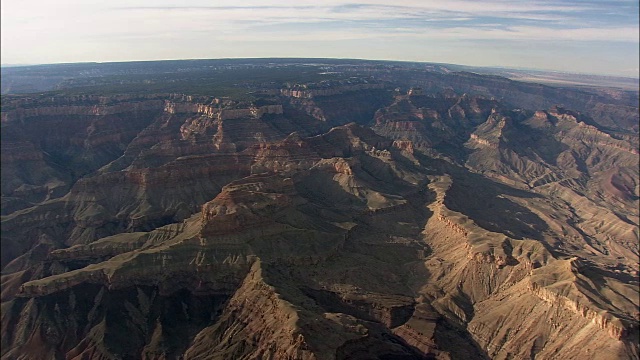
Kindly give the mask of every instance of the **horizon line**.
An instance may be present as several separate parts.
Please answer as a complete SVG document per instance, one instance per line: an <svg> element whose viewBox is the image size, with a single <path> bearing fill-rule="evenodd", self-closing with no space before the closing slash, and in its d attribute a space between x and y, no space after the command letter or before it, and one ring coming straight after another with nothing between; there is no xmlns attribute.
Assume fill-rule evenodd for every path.
<svg viewBox="0 0 640 360"><path fill-rule="evenodd" d="M89 61L67 62L41 63L33 63L29 64L17 63L0 64L0 68L28 67L37 66L73 65L90 64L94 64L99 65L106 64L141 63L180 61L195 61L218 60L266 60L270 59L279 60L284 60L288 59L297 60L342 60L346 61L351 60L377 62L396 62L420 64L445 65L481 69L509 70L526 71L535 71L562 74L577 75L583 75L623 79L640 80L640 74L636 77L630 75L628 76L598 73L572 72L559 70L539 68L517 67L498 65L492 65L484 66L463 64L408 60L386 59L347 58L333 57L285 57L235 57L213 58L191 58L169 59L137 60L107 61Z"/></svg>

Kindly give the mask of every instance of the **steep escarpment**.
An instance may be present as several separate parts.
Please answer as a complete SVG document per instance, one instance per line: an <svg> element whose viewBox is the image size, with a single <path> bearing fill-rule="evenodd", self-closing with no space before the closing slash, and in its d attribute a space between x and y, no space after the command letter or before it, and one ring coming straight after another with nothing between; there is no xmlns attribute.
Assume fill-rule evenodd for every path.
<svg viewBox="0 0 640 360"><path fill-rule="evenodd" d="M634 313L638 303L631 294L633 285L624 283L621 278L610 273L600 273L591 262L583 263L576 259L560 259L542 243L529 239L518 240L484 230L466 216L446 208L447 192L451 185L451 178L437 178L431 185L438 195L433 205L434 215L425 227L425 234L433 250L433 258L426 263L434 276L446 278L448 281L428 285L420 290L427 296L434 299L431 304L454 321L463 324L490 357L552 357L558 354L564 358L580 358L585 353L596 358L616 354L624 359L629 350L621 340L629 339L638 331ZM572 346L583 341L586 332L599 339L599 345L578 350ZM600 292L596 290L606 282L615 292Z"/></svg>
<svg viewBox="0 0 640 360"><path fill-rule="evenodd" d="M463 152L459 147L461 140L469 137L474 128L487 120L490 115L498 110L500 106L496 101L479 97L451 95L426 95L412 92L407 95L396 95L394 103L377 111L375 115L375 131L380 134L394 139L411 141L413 148L432 155L443 154L447 156L461 157Z"/></svg>
<svg viewBox="0 0 640 360"><path fill-rule="evenodd" d="M373 354L394 354L416 359L418 355L410 347L386 341L386 337L395 337L383 326L398 326L412 313L412 298L364 292L340 291L335 300L341 307L335 308L318 299L322 305L308 306L316 301L301 289L296 289L303 283L291 282L279 272L320 266L341 253L354 222L354 217L400 206L406 201L386 187L371 188L372 179L359 177L377 173L376 167L385 166L365 159L381 155L370 151L374 145L353 135L354 126L348 126L333 132L347 132L350 143L361 145L350 148L354 157L350 166L338 158L324 158L292 178L273 174L253 175L229 184L212 200L202 206L201 213L188 219L181 225L169 225L151 231L105 237L98 241L55 251L46 260L70 267L89 260L92 264L25 283L20 288L13 303L19 304L10 311L3 331L14 334L11 325L19 315L36 317L44 303L52 296L70 297L88 285L108 294L118 294L145 286L163 298L175 296L175 292L186 291L200 299L215 295L225 297L234 294L225 304L219 319L210 316L210 325L192 338L192 345L183 352L186 357L216 354L227 356L275 356L295 358L332 358L339 355L346 358L372 345L376 350ZM99 356L159 353L169 356L185 345L171 340L171 321L145 309L148 304L140 301L126 305L125 317L133 323L145 325L135 332L135 338L117 348L112 345L112 339L104 334L121 329L119 324L104 320L87 331L76 333L73 348L52 337L44 348L50 354L65 354L69 356ZM41 337L8 337L12 349L4 354L9 358L39 344ZM338 191L353 199L332 210L328 210L322 194ZM76 328L88 329L89 325L61 322L55 330L64 333ZM337 334L330 339L317 339L317 332L333 327ZM268 266L275 286L262 279L261 266ZM328 313L342 308L366 318ZM39 325L28 323L24 330L42 334ZM300 274L300 281L315 287L314 281ZM106 307L99 295L93 307ZM23 299L31 299L36 307L25 307ZM329 182L321 187L315 186L318 179L325 179ZM191 306L187 302L185 318L189 318ZM264 327L273 328L274 332L264 332ZM374 133L358 130L373 138ZM190 329L181 338L193 334ZM392 169L388 176L398 176ZM239 341L244 345L228 346ZM255 306L246 307L247 300ZM317 316L325 319L318 324Z"/></svg>
<svg viewBox="0 0 640 360"><path fill-rule="evenodd" d="M179 291L168 295L159 293L157 289L147 286L142 286L120 290L110 290L101 286L85 284L67 291L39 298L19 299L5 305L2 322L4 329L10 328L11 332L3 332L3 358L53 358L62 356L72 359L90 358L95 359L110 359L116 354L136 358L151 358L161 356L177 356L185 351L191 338L202 329L206 319L215 318L226 297L220 294L208 295ZM11 313L21 308L17 318ZM130 321L120 322L123 316Z"/></svg>
<svg viewBox="0 0 640 360"><path fill-rule="evenodd" d="M375 112L381 107L388 105L392 99L391 92L385 88L385 83L374 83L352 84L338 84L324 83L304 85L304 87L295 87L291 89L282 89L281 94L287 106L296 113L327 123L330 127L350 122L354 122L363 125L369 124Z"/></svg>
<svg viewBox="0 0 640 360"><path fill-rule="evenodd" d="M22 245L14 251L9 246L3 259L3 266L37 242L39 235L32 236L37 232L50 234L47 230L30 228L17 229L17 224L25 225L29 218L46 218L50 208L64 209L60 225L45 225L58 229L54 238L66 238L56 246L82 244L129 229L134 231L149 230L173 221L181 221L218 193L228 181L250 174L255 150L251 149L245 154L237 152L254 145L283 138L287 135L272 125L273 121L286 122L280 105L267 105L243 109L238 102L209 100L211 105L188 102L199 100L170 96L168 100L84 98L63 99L53 115L46 112L46 106L32 107L42 113L24 114L14 120L10 109L7 122L2 129L8 140L3 141L3 195L4 213L13 213L5 219L6 227L17 231L7 241ZM195 121L211 122L214 131L208 133L191 130ZM110 137L105 127L119 130L116 137ZM52 203L41 207L14 212L44 202ZM213 118L205 110L207 106L217 109ZM108 138L92 141L96 133ZM166 104L176 104L183 110L177 111ZM141 104L156 108L141 111ZM99 171L78 180L85 172ZM87 133L87 140L73 139ZM75 114L86 110L90 115ZM33 126L29 133L23 128ZM86 106L77 103L89 102Z"/></svg>
<svg viewBox="0 0 640 360"><path fill-rule="evenodd" d="M86 104L74 105L59 105L50 109L43 105L25 109L19 107L14 110L3 110L2 142L3 156L2 189L4 214L64 195L76 180L121 156L128 143L132 141L140 131L150 124L161 112L161 100L124 101L114 105L95 105L90 99Z"/></svg>
<svg viewBox="0 0 640 360"><path fill-rule="evenodd" d="M463 93L497 99L511 107L527 109L532 111L549 108L555 105L561 105L567 108L582 112L592 119L599 126L613 132L631 133L637 135L639 120L637 91L612 91L608 89L594 90L562 88L533 83L515 81L499 76L486 76L468 72L452 72L442 73L413 70L402 70L391 74L381 74L379 78L395 82L404 87L421 87L425 93L431 94L446 92Z"/></svg>
<svg viewBox="0 0 640 360"><path fill-rule="evenodd" d="M615 138L580 120L580 115L560 108L553 108L548 111L539 111L519 121L517 116L494 116L477 128L466 145L473 150L466 163L468 167L500 180L519 183L559 204L564 204L574 220L566 220L578 232L570 238L585 240L579 247L592 248L594 253L607 254L617 253L622 259L637 256L637 247L633 244L638 236L637 228L638 202L634 179L638 179L638 150L631 142ZM626 214L623 218L614 214Z"/></svg>

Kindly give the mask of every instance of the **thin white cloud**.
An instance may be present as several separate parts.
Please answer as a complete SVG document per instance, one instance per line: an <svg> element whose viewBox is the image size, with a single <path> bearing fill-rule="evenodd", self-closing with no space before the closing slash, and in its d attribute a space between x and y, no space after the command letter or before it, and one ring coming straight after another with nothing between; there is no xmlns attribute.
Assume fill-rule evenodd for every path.
<svg viewBox="0 0 640 360"><path fill-rule="evenodd" d="M576 43L601 42L624 44L627 49L638 45L638 22L632 16L622 17L624 11L637 10L637 2L627 2L624 8L613 7L609 2L586 2L503 0L478 1L464 0L397 0L393 2L378 0L328 0L321 2L306 0L269 2L262 0L248 0L240 3L235 0L186 0L177 5L175 1L112 0L107 2L100 0L1 0L2 63L113 60L192 57L261 56L279 56L287 42L296 42L295 48L286 50L298 56L313 55L317 51L294 53L304 42L315 42L325 47L325 53L340 56L335 42L361 41L361 49L349 48L348 56L365 58L378 55L371 50L377 46L385 52L394 52L400 57L422 47L424 43L439 41L439 52L455 54L453 43L490 39L496 42L515 41L569 42ZM382 46L379 41L406 44L404 48L396 48L386 43ZM278 44L280 50L266 51L271 43ZM611 52L612 58L621 56Z"/></svg>
<svg viewBox="0 0 640 360"><path fill-rule="evenodd" d="M403 28L372 30L337 31L329 29L320 31L283 33L279 32L262 32L260 41L277 41L281 42L288 41L333 41L363 39L380 39L384 38L400 40L405 39L470 40L497 40L548 41L552 40L559 41L575 41L576 37L584 41L610 41L638 42L638 35L639 29L635 27L609 28L605 29L597 28L567 29L551 29L540 27L517 26L504 29L488 28L453 27L444 29L429 29L419 30ZM256 41L255 35L251 33L236 33L223 36L225 41Z"/></svg>
<svg viewBox="0 0 640 360"><path fill-rule="evenodd" d="M593 24L577 17L576 12L593 9L593 5L587 4L566 5L562 3L546 2L494 1L485 2L458 0L444 2L429 0L414 1L410 0L400 1L392 7L386 1L364 0L355 4L339 0L324 1L320 7L314 0L280 1L277 6L265 6L263 1L247 1L238 7L233 1L218 1L216 6L200 6L198 1L190 2L190 6L173 7L155 3L153 7L119 7L119 9L145 14L146 19L157 19L166 24L181 24L185 21L191 21L191 29L202 31L214 31L221 29L240 31L251 31L252 26L261 25L260 34L267 30L264 26L292 25L299 24L304 27L298 32L306 34L326 34L322 24L310 31L308 24L317 23L342 22L343 27L352 26L357 31L368 22L375 27L396 20L400 21L393 28L415 29L420 26L431 33L438 32L435 36L446 37L460 36L465 39L475 37L455 22L469 21L489 16L497 28L487 31L488 24L470 23L467 29L485 29L476 33L475 38L488 39L493 36L497 39L562 39L580 41L604 40L637 42L637 32L633 32L634 27L622 27L618 24L611 25ZM532 26L528 24L518 24L518 19L540 24L551 22L555 27ZM428 26L430 21L440 21L440 27ZM421 21L422 23L403 23L402 21ZM498 19L503 19L503 23L495 23ZM150 27L144 32L154 31Z"/></svg>
<svg viewBox="0 0 640 360"><path fill-rule="evenodd" d="M576 41L576 39L583 41L633 42L638 42L639 27L597 28L555 29L531 26L514 26L503 29L495 28L491 29L483 28L455 27L442 29L437 32L431 32L427 31L419 32L414 32L407 35L411 36L444 39L491 40L522 40L545 41Z"/></svg>
<svg viewBox="0 0 640 360"><path fill-rule="evenodd" d="M408 1L401 2L402 5L389 5L379 1L365 1L355 4L342 1L326 1L319 5L315 2L302 0L286 5L290 2L280 2L278 6L250 5L244 2L242 6L233 6L220 4L213 6L135 6L113 7L113 9L125 11L152 12L165 12L173 14L184 13L217 14L226 20L241 19L248 20L258 18L275 22L282 18L296 18L300 21L311 20L368 20L414 18L436 18L447 19L484 17L488 16L515 19L522 19L546 21L561 21L571 18L565 14L577 11L584 11L588 7L566 6L534 5L525 3L507 2L447 1L422 1L418 2Z"/></svg>
<svg viewBox="0 0 640 360"><path fill-rule="evenodd" d="M280 1L276 5L270 6L263 1L245 1L240 4L234 1L220 0L213 5L209 2L190 1L188 6L180 5L160 1L150 5L137 6L129 2L119 8L128 9L138 9L161 8L167 10L177 10L189 7L190 8L203 10L210 9L245 9L243 10L274 8L283 9L320 8L340 8L344 11L358 11L362 9L373 7L382 8L389 11L416 10L426 11L472 13L477 14L488 14L521 12L550 12L583 11L594 6L581 4L567 5L562 3L525 1L490 1L456 0L443 1L437 0L408 0L398 1L390 6L389 1L377 0L348 1L338 0L327 0L320 3L314 0Z"/></svg>

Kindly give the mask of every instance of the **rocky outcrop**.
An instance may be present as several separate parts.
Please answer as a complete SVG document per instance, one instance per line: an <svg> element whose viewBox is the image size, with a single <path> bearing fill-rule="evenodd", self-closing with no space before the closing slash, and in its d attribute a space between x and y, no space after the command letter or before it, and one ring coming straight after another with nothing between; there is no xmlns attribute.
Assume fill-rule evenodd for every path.
<svg viewBox="0 0 640 360"><path fill-rule="evenodd" d="M596 306L592 302L599 296L588 291L591 281L579 272L584 267L577 258L556 261L551 268L543 268L532 271L527 288L544 301L560 306L594 323L604 330L614 339L621 340L630 334L629 330L636 326L631 319L623 320L606 310ZM560 286L557 282L565 280L569 282ZM606 306L606 299L599 306ZM555 277L556 283L549 280Z"/></svg>
<svg viewBox="0 0 640 360"><path fill-rule="evenodd" d="M343 301L348 304L371 315L375 319L389 328L394 328L407 322L414 312L415 301L410 297L396 296L391 296L383 294L359 294L348 294L343 297Z"/></svg>
<svg viewBox="0 0 640 360"><path fill-rule="evenodd" d="M267 172L276 172L290 174L311 168L321 158L308 141L304 140L296 133L293 133L280 142L274 143L265 143L254 146L250 150L255 154L253 162L251 166L251 172L255 174Z"/></svg>
<svg viewBox="0 0 640 360"><path fill-rule="evenodd" d="M414 154L414 149L413 142L412 142L408 140L394 140L393 145L393 147L397 148L410 154Z"/></svg>
<svg viewBox="0 0 640 360"><path fill-rule="evenodd" d="M193 359L205 357L218 358L258 358L299 359L311 360L326 358L326 356L316 356L311 350L300 329L298 312L294 305L285 300L277 293L275 288L266 283L263 277L260 262L256 262L233 297L229 301L219 323L202 331L195 337L191 346L185 353L185 359Z"/></svg>
<svg viewBox="0 0 640 360"><path fill-rule="evenodd" d="M186 103L177 103L166 101L164 107L164 111L170 114L190 113L195 114L199 114L218 120L225 120L245 118L247 117L260 118L266 114L282 114L283 112L282 105L268 105L257 107L253 106L248 108L232 109L227 109L217 104L213 105Z"/></svg>
<svg viewBox="0 0 640 360"><path fill-rule="evenodd" d="M393 329L393 333L400 337L410 345L417 349L424 354L431 354L443 356L448 354L439 350L436 339L436 331L437 323L441 316L428 304L421 303L417 305L410 319L405 323L400 326Z"/></svg>

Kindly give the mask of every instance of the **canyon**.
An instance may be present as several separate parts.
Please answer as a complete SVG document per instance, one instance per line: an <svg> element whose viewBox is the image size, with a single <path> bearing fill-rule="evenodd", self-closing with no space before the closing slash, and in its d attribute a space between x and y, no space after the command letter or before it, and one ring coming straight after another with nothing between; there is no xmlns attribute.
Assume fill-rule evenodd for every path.
<svg viewBox="0 0 640 360"><path fill-rule="evenodd" d="M640 198L637 91L564 89L463 72L443 73L384 64L373 70L348 65L352 70L335 79L286 82L239 83L250 90L245 96L166 92L116 92L108 87L2 96L1 359L639 359L639 250ZM265 78L274 69L263 67Z"/></svg>

